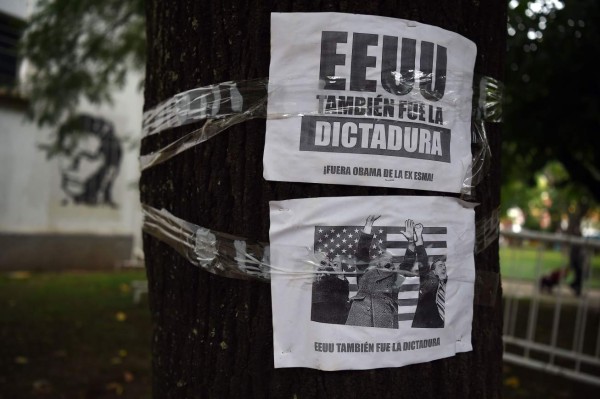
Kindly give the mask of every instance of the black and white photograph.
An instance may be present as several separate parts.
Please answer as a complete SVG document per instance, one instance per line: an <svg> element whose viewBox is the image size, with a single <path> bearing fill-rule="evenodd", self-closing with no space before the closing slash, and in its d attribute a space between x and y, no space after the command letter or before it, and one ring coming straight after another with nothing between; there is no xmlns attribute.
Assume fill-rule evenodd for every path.
<svg viewBox="0 0 600 399"><path fill-rule="evenodd" d="M350 197L302 199L271 202L271 265L277 271L271 278L274 336L275 367L308 367L327 370L393 367L433 360L472 350L470 339L475 276L474 265L474 209L465 203L451 197Z"/></svg>
<svg viewBox="0 0 600 399"><path fill-rule="evenodd" d="M366 219L364 226L315 226L315 254L322 258L313 282L312 295L311 320L318 322L382 328L398 328L400 323L409 323L414 328L443 328L445 312L445 289L447 278L445 255L446 244L445 237L447 231L446 227L426 227L407 218L403 227L375 225L380 216L369 215ZM425 241L423 235L430 236L435 240ZM395 257L391 251L402 254ZM428 251L437 255L428 256Z"/></svg>

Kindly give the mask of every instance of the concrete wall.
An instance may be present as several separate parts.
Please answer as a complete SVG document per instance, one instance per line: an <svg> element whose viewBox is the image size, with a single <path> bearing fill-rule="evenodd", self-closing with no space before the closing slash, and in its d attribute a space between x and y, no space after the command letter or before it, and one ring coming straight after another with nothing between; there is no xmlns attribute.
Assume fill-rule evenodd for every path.
<svg viewBox="0 0 600 399"><path fill-rule="evenodd" d="M39 146L52 142L58 128L41 128L25 119L27 99L6 90L0 90L0 270L35 269L68 269L111 268L123 260L131 259L135 252L141 253L141 211L137 186L139 171L137 155L140 137L143 99L139 86L141 73L131 72L124 88L115 90L112 105L93 106L84 102L79 109L80 113L87 114L96 128L113 126L115 131L110 133L110 150L107 156L107 135L86 134L81 153L97 153L96 158L60 155L49 160ZM33 8L36 1L4 0L0 3L0 12L25 20ZM91 186L73 182L70 175L77 167L83 175L98 176L98 188L91 190ZM21 84L25 84L27 64L23 62L19 76ZM84 187L85 196L74 194L73 184ZM87 192L97 192L96 200L90 201ZM110 168L103 166L110 163Z"/></svg>
<svg viewBox="0 0 600 399"><path fill-rule="evenodd" d="M92 270L111 269L117 267L130 258L133 244L133 234L100 234L44 232L26 233L0 233L0 271L13 270L51 271L70 270Z"/></svg>
<svg viewBox="0 0 600 399"><path fill-rule="evenodd" d="M62 174L64 159L56 157L49 160L39 146L49 142L56 129L40 128L25 120L23 102L4 96L0 102L0 270L29 269L49 269L113 267L119 261L131 258L134 248L140 248L141 215L137 185L139 173L137 156L141 122L142 96L137 89L140 76L132 75L124 89L115 93L113 106L93 107L83 103L81 111L112 123L121 146L122 155L112 188L112 198L116 205L75 203L62 187Z"/></svg>
<svg viewBox="0 0 600 399"><path fill-rule="evenodd" d="M0 11L17 18L25 19L30 12L30 10L33 5L35 0L2 0L0 3Z"/></svg>

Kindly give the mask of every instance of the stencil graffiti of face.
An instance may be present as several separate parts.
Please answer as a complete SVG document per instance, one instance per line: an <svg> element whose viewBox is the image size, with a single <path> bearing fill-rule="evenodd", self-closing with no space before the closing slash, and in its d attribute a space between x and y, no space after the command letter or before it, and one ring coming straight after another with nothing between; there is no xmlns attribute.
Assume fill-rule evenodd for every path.
<svg viewBox="0 0 600 399"><path fill-rule="evenodd" d="M66 152L60 159L60 168L62 176L62 188L70 197L78 197L85 193L86 189L86 185L93 176L95 176L106 162L105 156L101 151L101 140L97 135L89 134L75 135L66 137L64 145Z"/></svg>
<svg viewBox="0 0 600 399"><path fill-rule="evenodd" d="M120 143L114 132L113 124L103 119L86 115L81 115L62 125L58 132L60 151L63 157L60 167L62 177L61 188L67 196L63 204L71 203L92 206L107 205L117 209L117 204L113 201L112 192L113 184L118 174L122 156L122 151Z"/></svg>

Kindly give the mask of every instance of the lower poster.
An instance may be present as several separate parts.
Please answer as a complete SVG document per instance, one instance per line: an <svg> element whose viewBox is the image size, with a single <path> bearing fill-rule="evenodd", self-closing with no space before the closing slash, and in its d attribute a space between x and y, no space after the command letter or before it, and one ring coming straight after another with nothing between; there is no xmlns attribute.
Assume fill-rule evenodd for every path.
<svg viewBox="0 0 600 399"><path fill-rule="evenodd" d="M289 200L270 203L271 282L274 332L274 360L276 368L307 367L322 370L367 369L402 366L448 357L471 350L471 330L475 279L474 260L475 223L473 205L452 198L434 197L386 196L382 197L344 197Z"/></svg>

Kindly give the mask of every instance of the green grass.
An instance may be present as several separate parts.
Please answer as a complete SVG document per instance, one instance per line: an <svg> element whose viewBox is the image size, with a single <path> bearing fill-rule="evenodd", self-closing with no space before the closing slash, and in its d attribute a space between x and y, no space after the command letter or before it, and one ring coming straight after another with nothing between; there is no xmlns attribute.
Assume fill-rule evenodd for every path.
<svg viewBox="0 0 600 399"><path fill-rule="evenodd" d="M145 279L144 271L128 272L37 274L4 274L0 276L0 340L0 398L10 399L43 397L56 398L103 398L107 397L138 398L150 397L150 322L147 304L133 305L129 284L132 280Z"/></svg>
<svg viewBox="0 0 600 399"><path fill-rule="evenodd" d="M539 261L539 275L543 275L555 269L565 267L568 263L568 254L559 250L550 250L546 249L541 252L541 258L539 249L532 247L500 247L500 262L502 277L509 278L534 281L537 274L538 263ZM591 261L591 278L586 281L589 287L594 288L600 288L600 255L595 255ZM572 281L573 276L572 274L566 278L568 282Z"/></svg>
<svg viewBox="0 0 600 399"><path fill-rule="evenodd" d="M133 304L129 284L134 280L145 279L144 272L116 272L0 274L0 374L0 399L45 398L86 399L113 398L137 399L150 398L151 349L151 324L146 300L137 306ZM597 391L584 384L536 371L505 365L503 376L505 383L504 396L510 398L596 397ZM545 340L551 328L546 319L548 312L542 307L538 332L539 338ZM525 325L519 316L517 331L521 335ZM572 311L562 317L570 320ZM598 323L597 313L593 322Z"/></svg>

